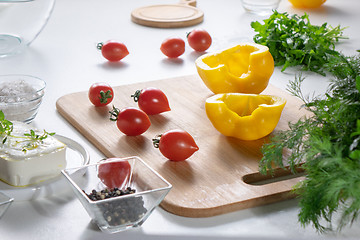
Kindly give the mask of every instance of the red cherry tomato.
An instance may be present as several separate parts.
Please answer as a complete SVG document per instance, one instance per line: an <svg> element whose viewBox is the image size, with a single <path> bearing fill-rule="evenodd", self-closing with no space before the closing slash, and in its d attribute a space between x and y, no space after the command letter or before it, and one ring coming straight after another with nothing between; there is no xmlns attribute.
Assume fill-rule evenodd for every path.
<svg viewBox="0 0 360 240"><path fill-rule="evenodd" d="M125 57L129 54L129 52L126 46L122 43L114 41L108 41L104 43L98 43L97 48L101 50L102 54L107 60L111 62L115 62L119 61Z"/></svg>
<svg viewBox="0 0 360 240"><path fill-rule="evenodd" d="M163 53L165 55L170 58L176 58L183 54L185 51L185 41L180 38L168 38L162 42L160 49Z"/></svg>
<svg viewBox="0 0 360 240"><path fill-rule="evenodd" d="M136 108L130 107L125 108L120 111L116 108L114 107L113 111L110 112L112 116L110 120L116 121L117 126L119 130L128 136L136 136L140 135L146 131L150 126L151 124L150 120L148 116L145 112L141 110ZM115 116L115 118L112 117Z"/></svg>
<svg viewBox="0 0 360 240"><path fill-rule="evenodd" d="M199 150L199 148L195 142L194 138L187 132L182 130L174 129L176 130L171 130L163 134L158 136L153 140L154 146L159 148L160 152L168 159L174 161L181 161L185 160L191 156L195 152Z"/></svg>
<svg viewBox="0 0 360 240"><path fill-rule="evenodd" d="M157 114L171 110L169 104L168 100L165 94L160 89L152 87L151 87L140 90L137 90L134 95L130 95L134 98L134 101L139 103L138 104L139 108L149 115L153 115Z"/></svg>
<svg viewBox="0 0 360 240"><path fill-rule="evenodd" d="M90 99L91 103L97 107L104 106L112 102L114 96L114 92L112 88L109 84L105 83L95 83L90 86L88 93L89 101Z"/></svg>
<svg viewBox="0 0 360 240"><path fill-rule="evenodd" d="M189 42L190 47L194 49L195 51L202 52L206 51L211 45L212 43L212 39L209 33L206 31L202 29L198 29L191 31L187 36L188 44Z"/></svg>
<svg viewBox="0 0 360 240"><path fill-rule="evenodd" d="M128 182L130 178L131 172L131 167L128 161L124 160L122 161L110 162L117 159L115 158L110 158L105 161L99 165L98 170L98 176L103 183L105 185L109 188L116 188L114 187L121 189L125 187Z"/></svg>

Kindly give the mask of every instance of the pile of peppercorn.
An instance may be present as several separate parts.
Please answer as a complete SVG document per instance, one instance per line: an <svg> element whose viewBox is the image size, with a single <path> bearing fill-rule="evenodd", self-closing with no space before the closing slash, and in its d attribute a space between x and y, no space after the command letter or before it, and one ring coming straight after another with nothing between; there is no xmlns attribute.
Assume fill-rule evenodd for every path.
<svg viewBox="0 0 360 240"><path fill-rule="evenodd" d="M90 199L94 201L101 200L113 197L116 197L124 195L131 194L136 192L136 190L131 188L132 187L129 187L124 190L116 188L109 189L107 188L103 190L99 191L96 191L95 189L89 194L86 193L86 194L89 198Z"/></svg>
<svg viewBox="0 0 360 240"><path fill-rule="evenodd" d="M110 226L114 226L121 225L138 221L143 217L147 210L144 206L143 196L135 196L137 197L126 198L119 198L115 201L108 202L108 201L97 205L102 213L105 220ZM135 193L136 191L130 187L129 187L124 190L116 188L110 189L105 189L100 191L92 190L91 194L86 194L91 200L96 201L126 195Z"/></svg>

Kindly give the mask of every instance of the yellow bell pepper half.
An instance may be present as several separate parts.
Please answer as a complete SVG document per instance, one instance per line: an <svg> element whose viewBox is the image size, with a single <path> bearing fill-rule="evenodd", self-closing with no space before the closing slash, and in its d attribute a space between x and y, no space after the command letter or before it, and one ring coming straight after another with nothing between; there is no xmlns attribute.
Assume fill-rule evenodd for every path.
<svg viewBox="0 0 360 240"><path fill-rule="evenodd" d="M226 136L233 137L243 140L256 140L266 136L274 130L278 123L283 109L286 103L286 100L280 97L268 95L247 94L235 93L228 93L226 94L217 94L207 99L205 105L206 113L213 126L221 133Z"/></svg>
<svg viewBox="0 0 360 240"><path fill-rule="evenodd" d="M254 43L244 43L225 50L213 53L204 54L195 61L195 63L199 75L207 87L215 94L222 93L248 93L259 94L267 87L270 78L274 70L274 61L268 47Z"/></svg>
<svg viewBox="0 0 360 240"><path fill-rule="evenodd" d="M289 0L290 3L296 8L317 8L321 6L322 4L326 2L326 0Z"/></svg>

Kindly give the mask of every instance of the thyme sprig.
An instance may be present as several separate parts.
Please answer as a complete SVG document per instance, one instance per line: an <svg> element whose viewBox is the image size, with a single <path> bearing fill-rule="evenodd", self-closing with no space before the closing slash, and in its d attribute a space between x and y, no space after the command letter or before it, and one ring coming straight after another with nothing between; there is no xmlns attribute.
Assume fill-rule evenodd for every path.
<svg viewBox="0 0 360 240"><path fill-rule="evenodd" d="M48 136L52 136L56 134L54 132L50 133L45 130L43 130L43 132L41 135L36 133L33 129L30 129L29 133L24 133L24 137L25 135L28 139L28 142L22 149L23 152L27 152L29 150L36 149Z"/></svg>
<svg viewBox="0 0 360 240"><path fill-rule="evenodd" d="M42 134L37 134L34 129L30 129L28 133L24 133L23 137L26 139L22 140L23 142L27 142L27 144L23 146L22 151L25 152L37 148L48 136L52 136L56 134L53 132L48 132L44 129ZM3 145L7 141L8 137L16 137L12 135L13 129L13 123L5 118L5 115L1 109L0 112L0 136L2 139L1 141Z"/></svg>
<svg viewBox="0 0 360 240"><path fill-rule="evenodd" d="M5 119L5 117L4 113L0 110L0 130L1 142L4 144L9 136L13 130L13 123Z"/></svg>

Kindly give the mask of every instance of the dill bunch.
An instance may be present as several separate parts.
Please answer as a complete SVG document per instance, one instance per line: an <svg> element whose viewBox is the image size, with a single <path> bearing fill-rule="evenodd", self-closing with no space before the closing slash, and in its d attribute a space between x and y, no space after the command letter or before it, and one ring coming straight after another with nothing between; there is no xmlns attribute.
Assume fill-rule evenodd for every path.
<svg viewBox="0 0 360 240"><path fill-rule="evenodd" d="M300 203L299 222L304 226L312 224L318 231L322 232L333 229L334 214L337 213L340 218L336 228L339 232L345 226L350 224L358 218L360 211L360 55L346 57L339 53L338 55L330 55L324 69L330 72L334 77L331 81L328 91L323 96L310 99L305 98L301 91L301 83L305 80L300 75L288 83L288 91L304 101L304 107L313 114L309 117L305 117L296 122L289 125L289 129L281 132L273 137L271 142L262 147L263 157L260 162L260 171L265 174L268 170L273 171L272 163L284 168L282 153L284 148L289 149L291 153L287 160L291 170L295 172L300 163L305 172L305 180L295 187L295 192L300 196ZM325 224L321 223L325 219Z"/></svg>

